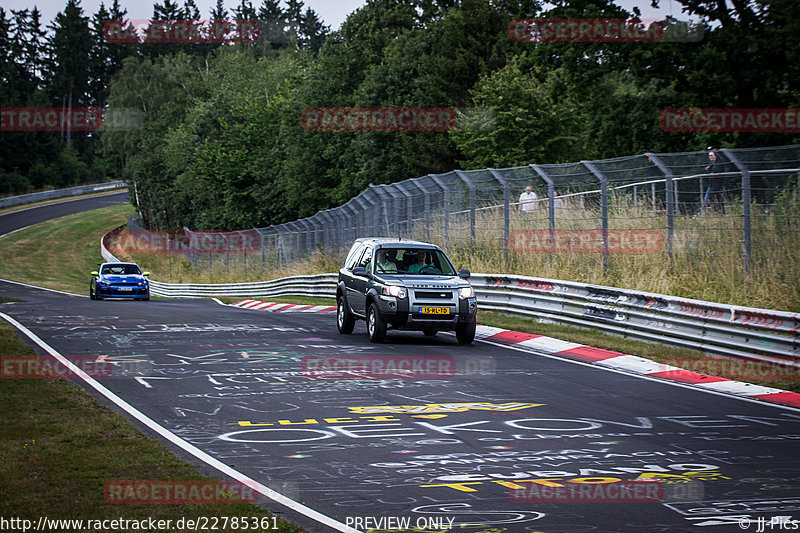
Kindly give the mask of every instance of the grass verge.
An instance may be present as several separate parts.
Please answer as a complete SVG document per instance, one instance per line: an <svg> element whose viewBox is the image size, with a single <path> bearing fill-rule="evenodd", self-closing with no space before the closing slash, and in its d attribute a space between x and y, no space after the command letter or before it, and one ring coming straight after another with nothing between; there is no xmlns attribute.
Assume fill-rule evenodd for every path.
<svg viewBox="0 0 800 533"><path fill-rule="evenodd" d="M125 223L127 215L134 213L134 208L127 203L84 213L76 214L45 222L9 235L0 239L0 278L28 283L48 288L76 293L88 293L90 274L103 259L100 255L99 241L102 235L111 229Z"/></svg>
<svg viewBox="0 0 800 533"><path fill-rule="evenodd" d="M172 520L172 525L182 518L235 516L264 518L273 525L272 514L255 504L184 505L122 505L105 502L104 484L117 480L212 480L198 474L191 464L180 460L156 440L145 437L123 416L106 408L80 388L64 380L22 379L2 379L0 390L0 479L0 515L37 521L40 516L57 519L110 520L122 518L129 520ZM28 356L34 354L7 323L0 321L0 356ZM277 532L302 532L301 528L277 518ZM172 526L164 531L185 531Z"/></svg>

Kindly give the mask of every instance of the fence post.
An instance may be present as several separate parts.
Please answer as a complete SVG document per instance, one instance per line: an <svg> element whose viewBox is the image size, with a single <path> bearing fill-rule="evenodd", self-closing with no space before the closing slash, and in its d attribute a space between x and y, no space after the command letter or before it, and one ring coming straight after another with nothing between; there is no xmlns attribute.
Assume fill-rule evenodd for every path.
<svg viewBox="0 0 800 533"><path fill-rule="evenodd" d="M391 237L391 228L389 220L389 203L387 199L390 201L391 197L385 189L386 185L378 185L376 186L370 185L370 188L375 194L379 198L380 212L377 217L377 222L376 229L380 228L381 213L382 215L384 227L384 236ZM378 236L380 232L376 232L376 236Z"/></svg>
<svg viewBox="0 0 800 533"><path fill-rule="evenodd" d="M580 161L600 182L601 188L601 223L602 245L603 271L607 271L609 259L608 236L608 194L607 179L596 167L591 161Z"/></svg>
<svg viewBox="0 0 800 533"><path fill-rule="evenodd" d="M353 208L356 213L356 231L357 233L356 238L365 237L367 232L366 215L369 210L361 194L353 198L360 209L360 211Z"/></svg>
<svg viewBox="0 0 800 533"><path fill-rule="evenodd" d="M246 275L247 269L247 247L244 243L244 236L240 234L240 240L242 248L243 253L244 271Z"/></svg>
<svg viewBox="0 0 800 533"><path fill-rule="evenodd" d="M426 237L426 241L430 241L430 195L427 190L423 189L424 195L424 205L425 219Z"/></svg>
<svg viewBox="0 0 800 533"><path fill-rule="evenodd" d="M444 230L445 248L449 248L449 225L450 203L450 192L448 187L440 177L432 174L427 175L442 189L444 198L443 200L444 204Z"/></svg>
<svg viewBox="0 0 800 533"><path fill-rule="evenodd" d="M742 219L743 241L743 265L745 276L750 275L751 265L751 240L752 236L751 219L751 194L750 171L729 149L721 149L721 151L737 168L741 173L742 201Z"/></svg>
<svg viewBox="0 0 800 533"><path fill-rule="evenodd" d="M377 237L380 233L381 217L381 204L378 199L365 197L366 201L373 207L369 210L372 214L371 221L371 225L372 229L370 234Z"/></svg>
<svg viewBox="0 0 800 533"><path fill-rule="evenodd" d="M466 175L462 170L455 170L454 172L459 179L469 188L469 201L470 241L470 246L474 245L475 237L476 211L476 188L474 183Z"/></svg>
<svg viewBox="0 0 800 533"><path fill-rule="evenodd" d="M510 190L508 182L493 168L488 168L488 170L491 174L503 187L504 211L504 264L506 269L508 269L508 254L510 238Z"/></svg>
<svg viewBox="0 0 800 533"><path fill-rule="evenodd" d="M462 170L454 170L455 174L466 184L469 189L470 213L470 246L474 245L475 237L476 215L476 186L466 175Z"/></svg>
<svg viewBox="0 0 800 533"><path fill-rule="evenodd" d="M398 189L403 195L406 201L407 233L408 237L411 238L413 229L413 205L412 198L413 198L411 194L402 183L397 183L396 185Z"/></svg>
<svg viewBox="0 0 800 533"><path fill-rule="evenodd" d="M262 274L265 270L265 262L266 264L264 235L261 230L257 230L259 234L259 239L260 247L262 262Z"/></svg>
<svg viewBox="0 0 800 533"><path fill-rule="evenodd" d="M552 258L553 249L555 244L555 206L554 202L555 198L554 184L553 180L549 177L539 165L531 164L530 167L534 169L541 178L546 182L548 191L548 214L549 226L550 246L549 254Z"/></svg>
<svg viewBox="0 0 800 533"><path fill-rule="evenodd" d="M656 211L656 189L655 182L651 182L651 202L653 214L655 217Z"/></svg>
<svg viewBox="0 0 800 533"><path fill-rule="evenodd" d="M673 261L674 219L674 210L673 183L672 181L673 175L672 171L661 161L659 157L651 153L645 153L650 161L664 174L665 178L666 212L667 236L666 243L668 256L670 261L670 267L672 267Z"/></svg>

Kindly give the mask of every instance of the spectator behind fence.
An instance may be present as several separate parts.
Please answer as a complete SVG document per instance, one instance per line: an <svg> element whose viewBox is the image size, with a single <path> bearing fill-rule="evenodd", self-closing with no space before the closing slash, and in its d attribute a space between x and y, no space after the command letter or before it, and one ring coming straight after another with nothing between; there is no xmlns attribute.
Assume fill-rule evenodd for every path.
<svg viewBox="0 0 800 533"><path fill-rule="evenodd" d="M704 211L709 208L720 210L722 214L725 214L724 197L724 186L725 178L722 176L712 176L709 180L709 184L706 190L699 213L699 215L703 215ZM719 152L713 147L709 145L708 150L709 164L704 169L711 174L716 174L720 172L722 164L719 159Z"/></svg>
<svg viewBox="0 0 800 533"><path fill-rule="evenodd" d="M520 207L520 211L524 213L529 213L534 211L536 207L535 202L538 198L536 194L532 189L532 186L527 186L525 192L520 195L519 199Z"/></svg>
<svg viewBox="0 0 800 533"><path fill-rule="evenodd" d="M554 211L562 210L563 206L563 201L562 199L558 197L558 193L554 191L553 196L553 201Z"/></svg>

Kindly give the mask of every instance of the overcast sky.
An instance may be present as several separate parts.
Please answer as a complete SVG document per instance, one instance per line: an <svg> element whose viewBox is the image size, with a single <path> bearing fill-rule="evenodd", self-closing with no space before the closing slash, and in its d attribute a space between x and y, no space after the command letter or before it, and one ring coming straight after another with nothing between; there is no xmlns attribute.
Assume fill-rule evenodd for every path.
<svg viewBox="0 0 800 533"><path fill-rule="evenodd" d="M315 10L326 25L336 30L344 20L348 14L365 4L365 0L305 0L305 6ZM687 19L681 12L681 5L675 0L661 0L661 8L657 10L650 9L650 0L617 0L617 4L629 10L634 6L638 6L641 10L644 18L664 19L667 15L672 15L681 20ZM66 0L2 0L2 6L7 12L12 9L18 10L37 6L43 15L43 20L48 26L57 13L63 10L66 4ZM149 19L152 15L153 1L145 0L121 0L121 5L126 8L130 19ZM102 0L80 0L85 15L90 16L97 11ZM217 0L195 0L201 12L202 17L208 17L211 10L215 4ZM239 0L225 0L225 6L230 11L232 7L239 4ZM253 4L257 7L261 4L261 0L253 0ZM109 6L113 0L105 0L104 5ZM183 5L183 0L176 0L179 5Z"/></svg>

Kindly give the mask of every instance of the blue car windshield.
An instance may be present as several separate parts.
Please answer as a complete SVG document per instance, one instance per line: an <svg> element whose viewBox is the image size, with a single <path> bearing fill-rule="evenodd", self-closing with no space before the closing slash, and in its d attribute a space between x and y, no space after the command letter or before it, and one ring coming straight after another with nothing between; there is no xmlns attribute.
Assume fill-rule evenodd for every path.
<svg viewBox="0 0 800 533"><path fill-rule="evenodd" d="M105 265L102 267L101 274L106 275L140 275L141 271L138 266L130 264L113 264L111 265Z"/></svg>

